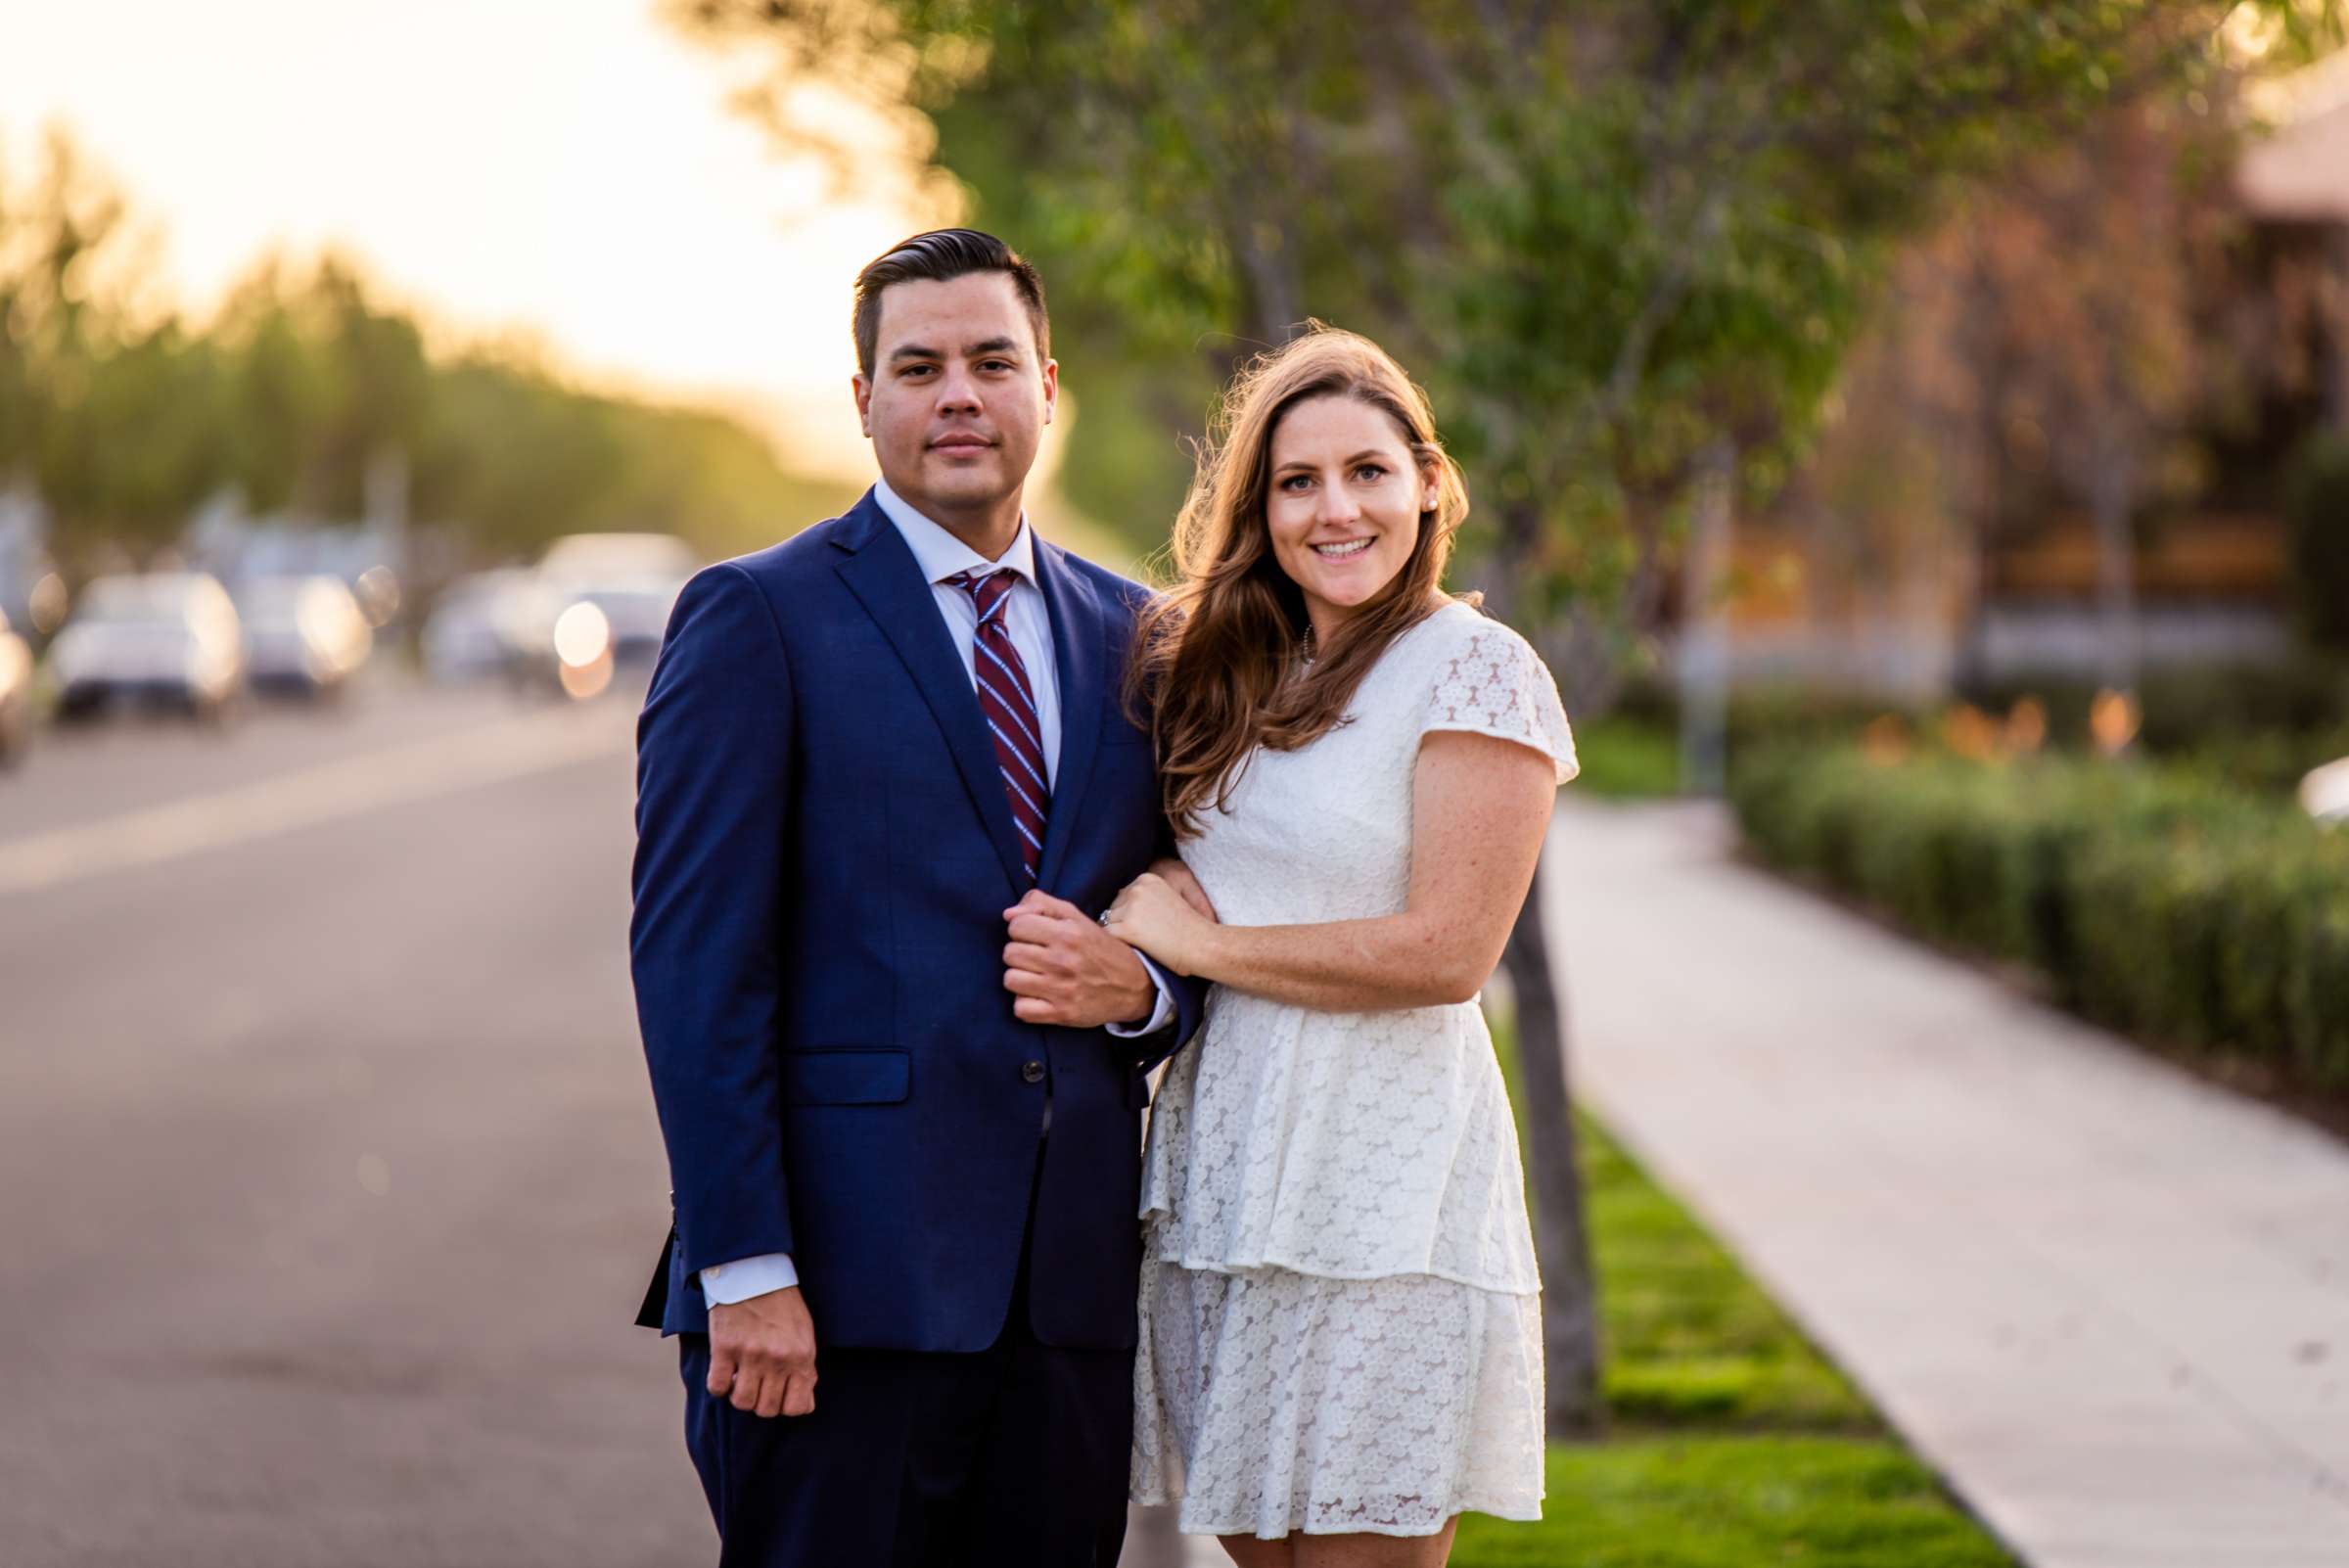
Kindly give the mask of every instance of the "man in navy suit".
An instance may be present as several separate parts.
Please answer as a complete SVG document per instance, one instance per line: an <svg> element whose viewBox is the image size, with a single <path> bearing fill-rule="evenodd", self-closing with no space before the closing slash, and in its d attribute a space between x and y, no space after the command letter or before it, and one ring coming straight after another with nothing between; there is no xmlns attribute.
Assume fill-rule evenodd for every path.
<svg viewBox="0 0 2349 1568"><path fill-rule="evenodd" d="M866 267L856 282L854 395L882 479L849 513L695 576L675 609L640 720L631 951L640 1024L673 1183L674 1226L641 1319L680 1338L688 1445L721 1536L721 1564L821 1568L980 1563L1112 1568L1123 1541L1138 1258L1138 1127L1149 1070L1186 1039L1199 1019L1200 988L1154 970L1094 918L1168 845L1149 739L1121 702L1140 587L1036 537L1022 510L1023 485L1058 395L1042 292L1034 270L993 236L951 229L913 237Z"/></svg>

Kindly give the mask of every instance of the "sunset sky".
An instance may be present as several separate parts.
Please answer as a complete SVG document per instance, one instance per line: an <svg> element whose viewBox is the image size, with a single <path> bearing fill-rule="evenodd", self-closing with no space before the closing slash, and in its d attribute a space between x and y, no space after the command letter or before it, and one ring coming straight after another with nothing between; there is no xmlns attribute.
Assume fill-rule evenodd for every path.
<svg viewBox="0 0 2349 1568"><path fill-rule="evenodd" d="M760 413L802 458L854 473L866 465L844 388L854 363L847 325L849 282L861 262L931 217L898 195L831 202L823 174L778 159L759 128L728 112L723 99L743 69L675 36L638 0L0 0L0 152L22 170L45 126L64 123L164 233L167 269L182 299L202 308L266 249L338 247L358 256L392 295L463 333L518 326L542 336L564 363L603 383L677 395L716 397Z"/></svg>

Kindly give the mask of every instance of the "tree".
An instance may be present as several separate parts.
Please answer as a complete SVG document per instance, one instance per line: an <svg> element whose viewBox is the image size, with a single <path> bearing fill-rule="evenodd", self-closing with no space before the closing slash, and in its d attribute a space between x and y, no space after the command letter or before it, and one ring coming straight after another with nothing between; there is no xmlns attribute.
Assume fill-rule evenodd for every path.
<svg viewBox="0 0 2349 1568"><path fill-rule="evenodd" d="M1892 243L1920 224L1948 180L1981 172L2112 102L2210 69L2228 16L2250 18L2279 61L2338 39L2333 0L2083 0L1811 1L1796 15L1757 0L1607 0L1566 8L1528 0L1369 0L1341 8L1292 0L669 0L685 27L770 58L769 124L806 142L825 135L789 107L806 77L934 124L937 159L973 191L983 220L1013 232L1082 314L1062 354L1080 400L1089 365L1120 360L1107 391L1136 397L1160 364L1181 381L1289 334L1308 311L1371 333L1428 379L1480 500L1479 575L1505 612L1554 657L1579 714L1604 707L1624 650L1657 616L1667 549L1708 453L1727 449L1745 492L1770 490L1809 434ZM1539 883L1508 952L1533 1126L1554 1434L1590 1432L1599 1422L1595 1315ZM1168 492L1121 520L1170 518L1179 467L1167 465Z"/></svg>
<svg viewBox="0 0 2349 1568"><path fill-rule="evenodd" d="M26 193L0 192L0 486L28 478L59 523L60 543L69 550L101 538L149 548L176 532L176 520L217 482L212 358L207 345L170 316L141 305L156 269L153 246L129 223L127 204L111 182L91 168L69 137L51 134L33 186Z"/></svg>
<svg viewBox="0 0 2349 1568"><path fill-rule="evenodd" d="M146 553L169 544L178 535L188 514L217 487L223 477L216 363L209 345L173 320L115 344L87 361L73 398L52 407L37 472L41 491L57 517L74 532Z"/></svg>
<svg viewBox="0 0 2349 1568"><path fill-rule="evenodd" d="M2119 105L1954 204L1932 233L1905 246L1836 392L1837 427L1807 461L1797 501L1782 512L1826 567L1811 576L1823 589L1869 577L1872 605L1895 593L1936 621L1957 578L1977 605L1989 586L1991 552L2077 507L2096 538L2105 627L2102 679L2117 690L2134 684L2133 558L2137 534L2163 512L2222 493L2266 464L2229 456L2261 439L2261 408L2311 398L2311 368L2289 352L2291 321L2276 304L2293 292L2271 277L2232 185L2245 124L2233 72L2220 72L2188 93ZM1982 678L1981 617L1976 614L1960 678Z"/></svg>
<svg viewBox="0 0 2349 1568"><path fill-rule="evenodd" d="M576 529L657 528L679 532L714 552L768 544L785 521L821 514L836 491L786 473L768 442L740 420L715 411L670 407L572 385L535 350L492 345L436 356L414 312L386 303L353 262L331 255L309 264L266 256L242 277L212 323L197 327L161 303L156 249L131 218L128 201L58 132L29 187L16 190L0 168L0 491L31 482L54 517L61 552L86 561L123 549L142 557L175 541L193 511L225 489L255 513L343 520L362 514L369 475L390 454L407 461L424 514L470 535L482 556L518 555Z"/></svg>
<svg viewBox="0 0 2349 1568"><path fill-rule="evenodd" d="M2046 433L2058 475L2087 505L2096 543L2098 598L2103 623L2103 684L2133 693L2138 683L2135 531L2139 510L2161 484L2163 463L2197 405L2193 284L2199 227L2209 227L2210 209L2192 208L2183 187L2188 143L2143 105L2106 118L2058 157L2042 160L1987 212L1973 232L1972 276L1976 290L1992 302L1997 351L2004 365L2008 405Z"/></svg>

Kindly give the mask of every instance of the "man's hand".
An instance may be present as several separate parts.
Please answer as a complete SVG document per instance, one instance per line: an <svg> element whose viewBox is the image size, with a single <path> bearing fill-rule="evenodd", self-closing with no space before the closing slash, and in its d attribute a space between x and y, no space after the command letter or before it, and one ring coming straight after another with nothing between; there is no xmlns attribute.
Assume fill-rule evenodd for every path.
<svg viewBox="0 0 2349 1568"><path fill-rule="evenodd" d="M1009 940L1003 951L1006 990L1013 993L1015 1015L1024 1022L1074 1028L1095 1028L1112 1023L1137 1023L1150 1016L1157 991L1145 965L1130 946L1115 938L1074 904L1033 889L1006 914Z"/></svg>
<svg viewBox="0 0 2349 1568"><path fill-rule="evenodd" d="M706 1389L714 1398L726 1398L735 1409L764 1417L806 1415L814 1409L816 1345L811 1319L800 1288L789 1287L733 1304L710 1308L711 1360Z"/></svg>

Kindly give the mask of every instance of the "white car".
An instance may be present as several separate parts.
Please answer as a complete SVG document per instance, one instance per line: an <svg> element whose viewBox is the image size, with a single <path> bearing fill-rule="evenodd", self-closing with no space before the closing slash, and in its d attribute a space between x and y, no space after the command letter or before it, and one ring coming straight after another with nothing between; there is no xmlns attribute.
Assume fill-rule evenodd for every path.
<svg viewBox="0 0 2349 1568"><path fill-rule="evenodd" d="M352 590L339 576L319 576L262 577L247 585L238 599L246 644L248 680L253 685L314 696L335 696L366 662L373 647L373 631Z"/></svg>
<svg viewBox="0 0 2349 1568"><path fill-rule="evenodd" d="M244 670L244 645L238 614L230 596L215 578L200 572L100 577L88 585L78 606L48 651L47 661L63 716L75 716L123 698L169 701L204 718L223 717L240 691Z"/></svg>
<svg viewBox="0 0 2349 1568"><path fill-rule="evenodd" d="M433 679L447 682L513 673L522 643L520 623L539 619L527 605L535 590L534 576L523 568L501 568L459 578L440 593L421 631L421 650L426 669Z"/></svg>
<svg viewBox="0 0 2349 1568"><path fill-rule="evenodd" d="M695 548L675 535L646 532L577 533L557 538L546 547L539 562L539 572L550 579L593 581L634 577L672 578L681 582L692 576L701 563Z"/></svg>

